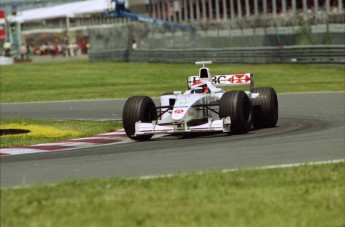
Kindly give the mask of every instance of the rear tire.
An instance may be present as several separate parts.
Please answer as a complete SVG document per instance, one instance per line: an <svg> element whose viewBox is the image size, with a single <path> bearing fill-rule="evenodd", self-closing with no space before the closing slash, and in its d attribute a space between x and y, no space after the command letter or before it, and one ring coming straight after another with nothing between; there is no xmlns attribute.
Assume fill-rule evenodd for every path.
<svg viewBox="0 0 345 227"><path fill-rule="evenodd" d="M231 126L230 128L232 133L241 134L248 133L251 127L252 123L252 108L250 99L247 94L243 91L229 91L224 93L219 103L219 117L224 118L230 115L231 121Z"/></svg>
<svg viewBox="0 0 345 227"><path fill-rule="evenodd" d="M149 140L153 135L141 135L135 136L135 123L139 121L144 122L150 122L157 119L157 112L155 108L155 104L151 98L146 96L134 96L129 98L126 102L124 106L122 118L123 120L123 125L127 136L131 139L141 141L145 140Z"/></svg>
<svg viewBox="0 0 345 227"><path fill-rule="evenodd" d="M279 112L278 109L278 101L276 92L273 88L269 87L263 87L261 88L256 88L252 89L252 93L259 93L259 96L253 99L252 98L253 112L253 125L256 129L265 128L275 127L277 123L278 119Z"/></svg>

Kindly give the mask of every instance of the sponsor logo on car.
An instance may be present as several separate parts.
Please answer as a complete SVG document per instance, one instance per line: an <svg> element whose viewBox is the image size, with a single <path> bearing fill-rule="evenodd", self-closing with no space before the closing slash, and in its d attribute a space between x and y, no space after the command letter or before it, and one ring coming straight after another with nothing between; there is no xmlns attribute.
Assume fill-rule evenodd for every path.
<svg viewBox="0 0 345 227"><path fill-rule="evenodd" d="M175 112L173 113L177 114L181 114L185 111L182 109L177 109L173 111Z"/></svg>

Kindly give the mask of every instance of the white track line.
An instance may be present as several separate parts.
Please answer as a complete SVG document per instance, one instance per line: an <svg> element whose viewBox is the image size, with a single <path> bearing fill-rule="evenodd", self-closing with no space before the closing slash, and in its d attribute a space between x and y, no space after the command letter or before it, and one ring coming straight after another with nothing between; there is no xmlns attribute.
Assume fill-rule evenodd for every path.
<svg viewBox="0 0 345 227"><path fill-rule="evenodd" d="M220 171L221 173L225 173L238 171L243 170L259 170L270 169L285 168L289 168L307 165L319 165L336 163L340 163L345 162L345 159L337 159L335 160L323 161L315 162L295 163L287 164L275 165L271 165L259 167L242 168L226 169ZM169 178L171 177L185 175L189 173L184 173L182 174L176 174L156 175L149 175L136 178L129 178L132 179L138 179L145 180L161 178ZM199 172L197 173L201 175L206 173L208 172ZM218 171L213 171L216 172Z"/></svg>

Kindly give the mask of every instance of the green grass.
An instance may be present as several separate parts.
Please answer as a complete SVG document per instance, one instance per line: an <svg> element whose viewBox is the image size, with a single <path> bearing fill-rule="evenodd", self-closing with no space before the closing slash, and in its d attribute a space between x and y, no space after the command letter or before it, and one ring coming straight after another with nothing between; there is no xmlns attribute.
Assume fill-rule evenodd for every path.
<svg viewBox="0 0 345 227"><path fill-rule="evenodd" d="M197 75L199 66L192 63L186 64L154 64L132 63L92 63L82 61L78 62L66 62L38 64L18 64L1 67L0 81L1 85L1 103L19 102L63 100L127 98L133 95L147 95L153 97L158 97L164 92L176 90L185 90L187 77L191 75ZM212 74L224 74L250 72L254 73L256 86L268 86L273 87L279 92L337 91L345 91L345 66L328 66L281 64L232 65L226 64L215 64L209 66Z"/></svg>
<svg viewBox="0 0 345 227"><path fill-rule="evenodd" d="M20 119L0 119L0 126L12 123L13 124L17 124L23 126L27 126L33 128L36 126L42 126L54 128L62 130L66 130L67 133L64 135L60 135L56 136L52 135L48 129L45 134L43 131L43 135L38 136L29 134L25 135L5 136L1 136L0 148L38 144L42 143L57 142L75 138L76 137L83 137L92 136L103 133L114 131L122 127L122 123L113 122L107 121L102 122L92 121L64 121L42 120ZM72 130L78 132L78 136L68 133L68 130Z"/></svg>
<svg viewBox="0 0 345 227"><path fill-rule="evenodd" d="M79 226L224 226L336 226L345 227L345 163L313 166L306 166L284 169L252 170L243 170L226 173L189 174L172 177L147 180L110 179L106 180L69 181L51 185L36 185L32 187L1 189L1 226ZM186 76L197 74L198 66L191 64L155 64L66 62L61 63L27 64L0 66L0 103L38 101L127 98L132 95L145 95L156 97L167 91L186 90ZM256 86L270 86L281 92L345 91L345 66L280 65L276 64L260 65L210 65L212 74L223 74L249 72L254 73ZM90 136L118 129L121 125L110 122L22 120L13 119L1 119L1 124L10 123L20 123L49 126L61 129L72 129L82 132L81 136ZM58 141L72 139L68 137L53 138L7 139L1 137L1 146L25 145Z"/></svg>
<svg viewBox="0 0 345 227"><path fill-rule="evenodd" d="M130 180L120 179L72 181L50 185L37 185L29 188L1 189L1 226L45 226L76 226L151 226L244 226L248 227L287 226L343 227L345 223L345 163L336 164L312 165L281 169L251 170L242 170L226 173L189 174L163 178L144 180L134 179Z"/></svg>

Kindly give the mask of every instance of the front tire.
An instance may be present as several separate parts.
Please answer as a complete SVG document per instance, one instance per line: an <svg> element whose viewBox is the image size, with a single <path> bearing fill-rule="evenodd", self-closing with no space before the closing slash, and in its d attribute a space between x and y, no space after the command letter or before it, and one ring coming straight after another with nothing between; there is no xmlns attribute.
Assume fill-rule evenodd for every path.
<svg viewBox="0 0 345 227"><path fill-rule="evenodd" d="M252 123L252 108L250 99L247 94L243 91L229 91L224 93L219 103L219 117L224 118L230 115L231 123L231 132L238 134L243 134L248 133L251 127Z"/></svg>
<svg viewBox="0 0 345 227"><path fill-rule="evenodd" d="M279 112L278 109L278 101L276 92L273 88L269 87L263 87L261 88L256 88L252 89L252 93L259 93L259 96L253 99L252 98L253 112L253 125L256 129L265 128L275 127L277 123L278 119Z"/></svg>
<svg viewBox="0 0 345 227"><path fill-rule="evenodd" d="M125 103L122 116L124 129L128 137L134 140L142 141L144 140L148 140L154 135L139 135L135 136L135 123L139 121L144 122L150 122L157 119L157 114L156 107L153 101L150 97L146 96L133 96L128 99Z"/></svg>

